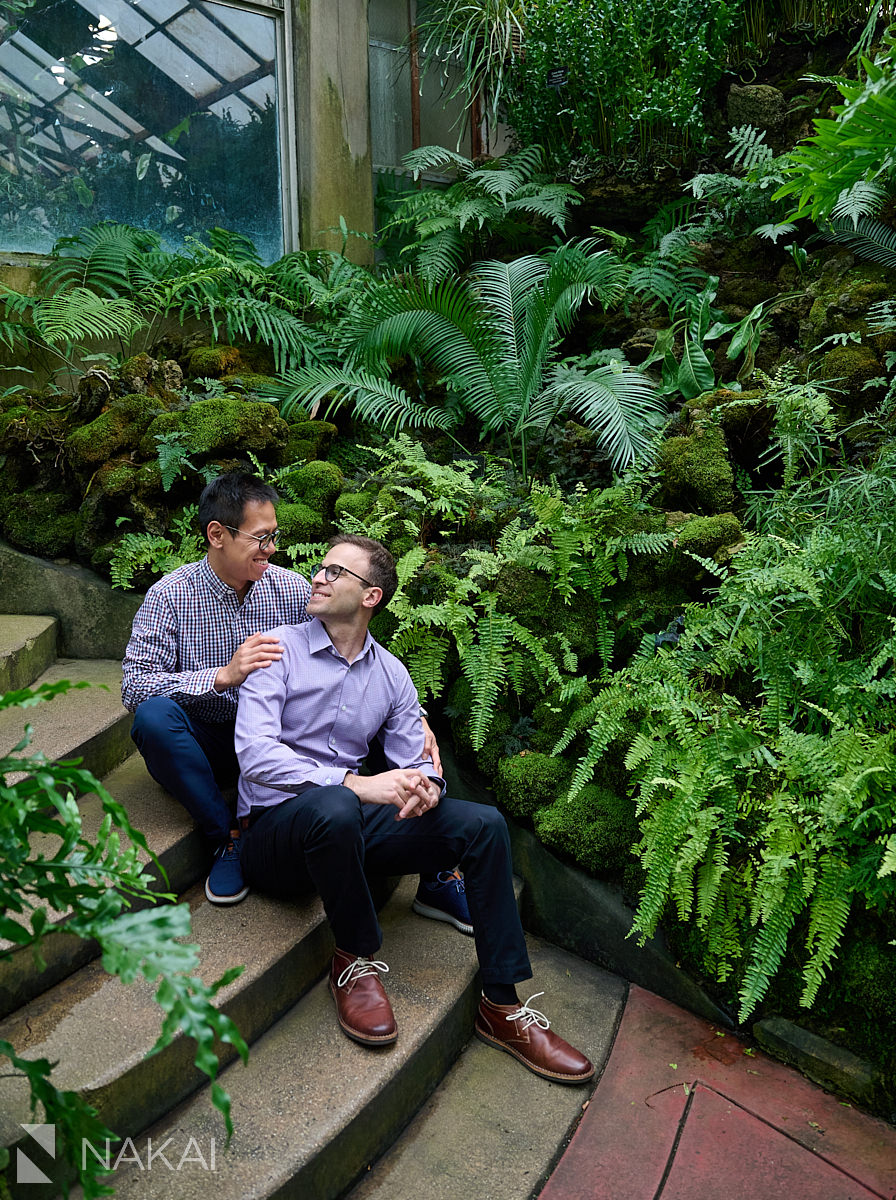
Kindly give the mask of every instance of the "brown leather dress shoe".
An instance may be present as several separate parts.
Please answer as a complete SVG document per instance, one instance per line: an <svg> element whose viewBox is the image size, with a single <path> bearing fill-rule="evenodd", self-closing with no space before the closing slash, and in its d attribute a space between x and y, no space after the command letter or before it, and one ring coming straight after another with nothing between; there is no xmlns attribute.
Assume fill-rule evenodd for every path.
<svg viewBox="0 0 896 1200"><path fill-rule="evenodd" d="M348 954L337 948L332 961L329 986L335 1000L339 1024L348 1037L364 1045L386 1045L396 1041L397 1027L392 1009L378 975L389 971L385 963Z"/></svg>
<svg viewBox="0 0 896 1200"><path fill-rule="evenodd" d="M529 998L525 1005L496 1005L482 995L475 1023L475 1032L480 1039L512 1055L531 1071L551 1081L567 1084L578 1084L588 1082L594 1076L594 1067L586 1057L550 1030L548 1019L536 1010L529 1008L530 1001L543 993L538 993Z"/></svg>

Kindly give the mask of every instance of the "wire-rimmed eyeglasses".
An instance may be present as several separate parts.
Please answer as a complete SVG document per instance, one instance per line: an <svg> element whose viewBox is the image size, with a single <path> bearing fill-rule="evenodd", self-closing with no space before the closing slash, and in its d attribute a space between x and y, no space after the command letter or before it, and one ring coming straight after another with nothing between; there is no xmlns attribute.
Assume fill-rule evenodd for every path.
<svg viewBox="0 0 896 1200"><path fill-rule="evenodd" d="M312 580L318 574L323 570L326 582L330 583L335 582L342 574L348 574L362 582L365 586L372 587L377 586L346 567L336 564L325 564L321 563L313 568L310 576Z"/></svg>
<svg viewBox="0 0 896 1200"><path fill-rule="evenodd" d="M277 542L280 535L280 530L276 529L263 535L256 535L224 524L222 527L236 533L242 534L249 537L254 538L258 541L260 550L265 550L269 546Z"/></svg>

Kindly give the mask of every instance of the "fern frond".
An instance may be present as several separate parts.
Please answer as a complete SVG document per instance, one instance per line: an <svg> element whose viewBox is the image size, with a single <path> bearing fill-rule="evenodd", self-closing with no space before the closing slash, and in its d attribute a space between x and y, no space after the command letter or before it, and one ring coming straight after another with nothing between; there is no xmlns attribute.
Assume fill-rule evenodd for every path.
<svg viewBox="0 0 896 1200"><path fill-rule="evenodd" d="M764 142L765 132L748 124L730 130L731 148L725 157L732 160L732 167L749 171L758 165L766 162L773 157L773 150Z"/></svg>

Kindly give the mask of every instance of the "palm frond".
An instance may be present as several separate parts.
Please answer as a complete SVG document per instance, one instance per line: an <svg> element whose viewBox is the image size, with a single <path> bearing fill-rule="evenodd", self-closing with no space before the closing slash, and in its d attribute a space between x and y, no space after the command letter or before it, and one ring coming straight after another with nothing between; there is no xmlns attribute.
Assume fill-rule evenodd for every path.
<svg viewBox="0 0 896 1200"><path fill-rule="evenodd" d="M890 269L896 269L896 229L869 218L861 218L852 223L844 219L834 220L829 224L820 228L820 233L825 239L845 246L858 256L881 264Z"/></svg>
<svg viewBox="0 0 896 1200"><path fill-rule="evenodd" d="M457 422L454 414L446 409L425 406L413 401L403 389L367 371L309 367L284 373L283 382L289 390L281 405L283 416L291 416L298 411L313 413L325 398L330 397L330 403L326 411L329 416L348 401L353 401L356 413L363 420L397 430L405 426L447 429Z"/></svg>
<svg viewBox="0 0 896 1200"><path fill-rule="evenodd" d="M543 421L545 414L552 416L557 404L561 401L578 413L583 422L600 435L602 446L610 457L613 468L618 471L649 455L666 414L665 404L652 383L634 368L617 365L599 367L589 371L559 365L555 368L552 381L532 409L531 418L535 424Z"/></svg>

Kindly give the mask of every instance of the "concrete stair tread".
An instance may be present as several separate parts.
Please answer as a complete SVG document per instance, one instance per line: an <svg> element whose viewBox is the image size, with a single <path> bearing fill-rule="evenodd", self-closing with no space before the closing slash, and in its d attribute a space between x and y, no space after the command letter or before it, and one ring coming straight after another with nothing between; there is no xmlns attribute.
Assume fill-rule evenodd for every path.
<svg viewBox="0 0 896 1200"><path fill-rule="evenodd" d="M395 1045L372 1050L353 1043L339 1029L326 979L321 982L254 1044L247 1069L236 1061L223 1072L220 1080L230 1094L236 1133L225 1160L222 1118L211 1105L206 1087L146 1132L156 1146L169 1137L182 1146L190 1136L206 1148L216 1138L219 1168L213 1177L199 1165L186 1163L176 1176L180 1200L215 1194L216 1200L269 1196L338 1197L364 1167L384 1150L438 1082L469 1037L477 996L477 962L473 941L444 925L411 914L416 877L406 878L380 916L385 936L382 954L392 968L386 982L400 1028ZM117 1197L170 1198L171 1181L166 1173L145 1172L123 1161L113 1178Z"/></svg>
<svg viewBox="0 0 896 1200"><path fill-rule="evenodd" d="M118 660L94 660L60 659L38 677L34 684L52 683L67 679L74 683L86 682L96 686L74 690L27 709L13 707L0 712L0 755L6 754L21 741L25 725L30 724L35 729L29 749L40 751L50 760L82 758L84 766L101 776L123 759L132 748L129 737L131 717L123 707L120 696L121 664Z"/></svg>
<svg viewBox="0 0 896 1200"><path fill-rule="evenodd" d="M126 810L134 826L145 833L148 843L161 862L168 876L167 884L160 882L159 888L179 894L193 885L208 869L207 851L187 812L150 777L139 754L134 753L104 778L104 786ZM0 951L14 949L11 956L0 960L0 1016L5 1015L83 964L95 951L88 942L60 933L45 941L41 950L47 966L40 968L29 948L13 948L10 942L0 938ZM97 796L82 797L79 808L85 836L89 838L96 832L102 819L102 806ZM59 843L48 835L40 835L31 842L36 852L54 853ZM53 924L64 923L67 913L50 913ZM139 855L144 862L150 859L142 850Z"/></svg>
<svg viewBox="0 0 896 1200"><path fill-rule="evenodd" d="M47 991L0 1024L0 1035L27 1057L59 1061L53 1075L56 1087L80 1091L113 1128L132 1131L157 1118L205 1078L192 1066L193 1041L181 1037L149 1060L145 1057L158 1038L162 1015L153 998L156 986L141 978L127 987L104 971L97 960ZM218 993L219 1005L234 1018L247 1041L253 1041L319 977L332 952L332 942L319 899L288 903L252 893L237 909L220 909L207 902L201 884L183 898L191 904L193 937L201 947L200 976L209 983L235 965L247 964L242 974ZM28 1091L21 1077L0 1077L0 1144L9 1145L19 1139L18 1123L29 1121ZM235 1056L231 1046L219 1048L223 1060Z"/></svg>
<svg viewBox="0 0 896 1200"><path fill-rule="evenodd" d="M43 672L49 668L56 657L57 623L55 618L47 616L32 616L0 615L0 693L26 687Z"/></svg>
<svg viewBox="0 0 896 1200"><path fill-rule="evenodd" d="M520 1200L537 1195L577 1124L595 1086L571 1087L548 1083L524 1069L512 1058L473 1038L437 1090L390 1149L349 1194L346 1200L393 1200L397 1197L427 1196L427 1200L455 1200L459 1197ZM534 987L544 988L545 995L532 1001L534 1007L545 1012L557 1032L589 1055L599 1075L609 1056L628 988L623 980L533 937L528 937ZM523 1001L529 996L529 983L517 988Z"/></svg>

